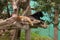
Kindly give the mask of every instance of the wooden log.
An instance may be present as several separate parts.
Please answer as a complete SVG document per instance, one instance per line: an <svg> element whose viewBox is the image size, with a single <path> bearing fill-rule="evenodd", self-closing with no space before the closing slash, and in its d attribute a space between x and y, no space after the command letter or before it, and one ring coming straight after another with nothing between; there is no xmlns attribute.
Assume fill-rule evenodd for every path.
<svg viewBox="0 0 60 40"><path fill-rule="evenodd" d="M17 40L22 40L20 39L21 35L21 29L19 29L17 33L18 33L17 36Z"/></svg>
<svg viewBox="0 0 60 40"><path fill-rule="evenodd" d="M11 40L16 40L16 31L18 30L14 29L12 30L14 31L12 37L11 35Z"/></svg>
<svg viewBox="0 0 60 40"><path fill-rule="evenodd" d="M11 24L12 26L15 21L15 19L14 21L15 17L10 17L12 18L9 18L5 20L1 20L0 23L0 29L5 29L10 27L11 26ZM8 26L9 26L9 27L8 27Z"/></svg>
<svg viewBox="0 0 60 40"><path fill-rule="evenodd" d="M32 26L28 24L30 23L26 22L20 23L12 20L8 21L10 20L2 22L2 26L0 23L0 29L10 29L8 28L15 29L22 28L23 29L27 29L29 28L25 25L29 25L31 29L32 28L36 28L39 27L46 28L47 26L48 25L44 23L44 24L32 23L35 25ZM6 24L5 25L5 23L6 23ZM11 25L12 25L12 26L11 27ZM17 26L17 27L16 28L16 26Z"/></svg>
<svg viewBox="0 0 60 40"><path fill-rule="evenodd" d="M25 40L31 40L30 35L30 31L31 31L29 26L30 25L25 25L28 27L29 27L26 31L25 29Z"/></svg>
<svg viewBox="0 0 60 40"><path fill-rule="evenodd" d="M21 29L14 29L14 32L12 38L11 36L11 40L20 40L20 35L21 37L20 32L21 34Z"/></svg>

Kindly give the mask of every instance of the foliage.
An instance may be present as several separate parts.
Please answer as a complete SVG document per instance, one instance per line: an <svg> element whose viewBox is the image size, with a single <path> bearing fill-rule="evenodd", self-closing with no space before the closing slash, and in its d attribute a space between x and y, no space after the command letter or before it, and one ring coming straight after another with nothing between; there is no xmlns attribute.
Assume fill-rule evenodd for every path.
<svg viewBox="0 0 60 40"><path fill-rule="evenodd" d="M60 8L59 3L60 1L59 0L55 1L57 0L31 0L35 2L34 7L35 10L40 11L48 11L46 12L51 11L51 7L56 8L57 6L58 10Z"/></svg>
<svg viewBox="0 0 60 40"><path fill-rule="evenodd" d="M46 36L40 36L39 34L32 32L31 32L30 36L31 34L31 40L52 40L50 37ZM22 31L21 40L25 40L25 33L23 32Z"/></svg>

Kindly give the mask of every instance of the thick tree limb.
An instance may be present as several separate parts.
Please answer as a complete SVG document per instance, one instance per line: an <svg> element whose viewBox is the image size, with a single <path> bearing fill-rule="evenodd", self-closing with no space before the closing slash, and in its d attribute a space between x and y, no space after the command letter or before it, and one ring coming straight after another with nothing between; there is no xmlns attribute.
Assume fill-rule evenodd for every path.
<svg viewBox="0 0 60 40"><path fill-rule="evenodd" d="M41 21L35 19L33 19L32 23L33 23L33 26L31 26L28 21L18 21L16 20L16 17L11 17L5 20L0 20L0 29L9 29L9 28L12 28L13 29L13 28L24 28L24 29L28 29L27 25L31 26L32 28L38 27L38 26L45 28L47 27L47 24L45 24L44 21L43 24L41 24ZM13 26L11 26L12 24ZM27 19L26 19L27 20ZM11 27L10 27L11 26Z"/></svg>
<svg viewBox="0 0 60 40"><path fill-rule="evenodd" d="M10 18L9 18L5 20L0 20L0 29L9 28L8 26L14 25L12 24L16 21L14 19L16 18L12 17Z"/></svg>

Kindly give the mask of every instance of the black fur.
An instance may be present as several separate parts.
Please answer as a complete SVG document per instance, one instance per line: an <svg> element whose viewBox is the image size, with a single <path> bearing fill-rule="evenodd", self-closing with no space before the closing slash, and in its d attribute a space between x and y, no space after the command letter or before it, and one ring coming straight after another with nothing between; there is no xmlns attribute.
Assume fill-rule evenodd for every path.
<svg viewBox="0 0 60 40"><path fill-rule="evenodd" d="M43 22L43 20L39 18L42 17L43 17L43 13L40 11L38 12L37 12L31 15L30 16L38 20L42 20Z"/></svg>

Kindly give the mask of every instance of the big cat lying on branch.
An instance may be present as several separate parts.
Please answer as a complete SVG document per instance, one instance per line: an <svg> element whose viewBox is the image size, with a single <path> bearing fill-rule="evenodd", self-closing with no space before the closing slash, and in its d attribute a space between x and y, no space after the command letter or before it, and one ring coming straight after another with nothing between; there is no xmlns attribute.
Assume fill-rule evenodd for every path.
<svg viewBox="0 0 60 40"><path fill-rule="evenodd" d="M39 18L42 17L43 17L43 13L40 11L38 12L37 12L31 15L23 16L17 16L17 19L16 19L19 23L19 21L22 22L20 21L24 22L28 22L31 26L33 26L35 22L35 24L40 24L45 25L43 20ZM13 17L14 15L15 14L12 15ZM15 15L15 16L16 16L17 15Z"/></svg>

